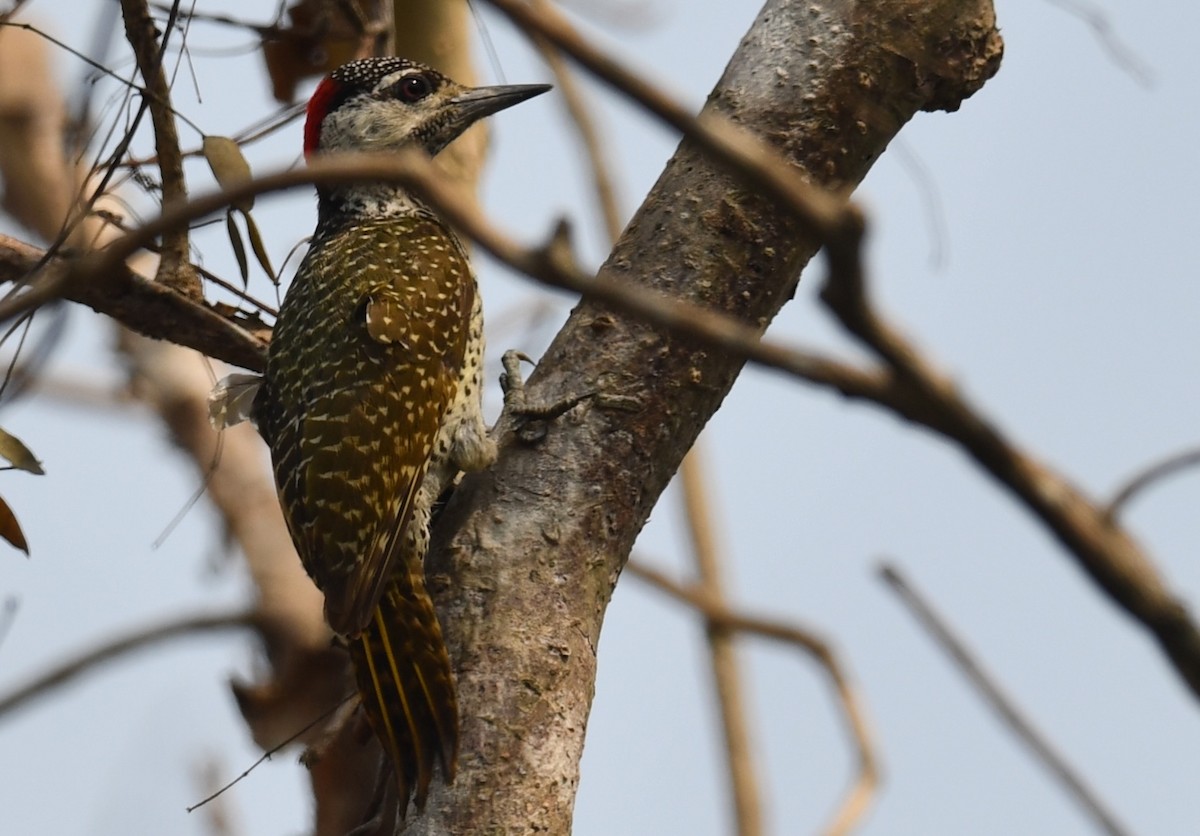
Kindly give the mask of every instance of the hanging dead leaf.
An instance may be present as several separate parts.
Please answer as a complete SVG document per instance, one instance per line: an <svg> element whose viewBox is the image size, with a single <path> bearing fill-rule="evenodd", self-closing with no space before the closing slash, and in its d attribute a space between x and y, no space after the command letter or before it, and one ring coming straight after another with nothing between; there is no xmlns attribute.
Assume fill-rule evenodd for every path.
<svg viewBox="0 0 1200 836"><path fill-rule="evenodd" d="M202 152L220 186L224 189L229 189L253 179L250 167L236 142L228 137L218 136L205 136L202 142ZM249 197L234 203L234 207L244 212L250 210L254 204L254 197Z"/></svg>
<svg viewBox="0 0 1200 836"><path fill-rule="evenodd" d="M226 213L226 221L227 233L238 264L244 287L248 285L248 279L249 275L247 254L239 230L236 225L233 212L231 210Z"/></svg>
<svg viewBox="0 0 1200 836"><path fill-rule="evenodd" d="M44 471L40 463L26 445L13 435L0 428L0 456L9 461L13 467L38 475L43 475Z"/></svg>
<svg viewBox="0 0 1200 836"><path fill-rule="evenodd" d="M247 228L247 232L252 249L258 262L264 271L271 279L273 283L277 283L276 275L271 264L262 238L256 223L250 213L242 212Z"/></svg>
<svg viewBox="0 0 1200 836"><path fill-rule="evenodd" d="M331 3L326 0L300 0L287 9L291 25L272 27L271 33L263 42L263 53L276 101L287 103L293 101L298 83L305 78L326 73L359 55L363 37L361 22L363 16L359 3ZM349 8L353 13L353 19L346 13Z"/></svg>
<svg viewBox="0 0 1200 836"><path fill-rule="evenodd" d="M16 548L29 555L29 548L15 515L5 500L0 497L0 536Z"/></svg>

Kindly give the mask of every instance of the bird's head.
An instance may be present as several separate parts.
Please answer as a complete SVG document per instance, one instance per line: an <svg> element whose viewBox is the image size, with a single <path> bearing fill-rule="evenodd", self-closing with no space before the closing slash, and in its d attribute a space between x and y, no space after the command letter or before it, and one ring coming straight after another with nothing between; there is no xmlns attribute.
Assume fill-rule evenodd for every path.
<svg viewBox="0 0 1200 836"><path fill-rule="evenodd" d="M429 67L403 58L365 58L342 65L321 82L308 104L304 138L305 156L333 152L381 152L414 145L434 156L478 120L551 89L548 85L509 85L469 88L453 81Z"/></svg>

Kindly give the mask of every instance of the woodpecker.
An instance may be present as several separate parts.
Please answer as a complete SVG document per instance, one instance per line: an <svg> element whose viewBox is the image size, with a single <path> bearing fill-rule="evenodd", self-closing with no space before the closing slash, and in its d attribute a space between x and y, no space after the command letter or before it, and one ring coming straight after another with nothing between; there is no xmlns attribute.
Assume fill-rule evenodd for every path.
<svg viewBox="0 0 1200 836"><path fill-rule="evenodd" d="M462 244L436 213L403 188L381 183L318 187L318 220L312 241L282 304L270 344L266 371L251 412L269 446L286 523L306 570L324 594L326 619L347 642L366 715L395 770L402 813L411 799L421 809L436 766L447 783L453 780L458 746L458 710L450 662L425 581L424 564L433 505L459 472L487 468L497 454L481 414L483 331L478 288ZM385 152L414 145L434 156L477 120L549 90L548 85L462 86L426 66L400 58L369 58L342 65L320 83L307 107L304 144L305 157L336 152Z"/></svg>

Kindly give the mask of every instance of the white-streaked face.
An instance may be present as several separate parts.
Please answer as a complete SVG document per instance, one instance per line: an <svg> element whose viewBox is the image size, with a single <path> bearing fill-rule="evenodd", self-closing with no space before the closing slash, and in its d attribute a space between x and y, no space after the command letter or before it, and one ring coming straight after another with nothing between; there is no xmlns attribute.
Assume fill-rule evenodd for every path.
<svg viewBox="0 0 1200 836"><path fill-rule="evenodd" d="M409 67L383 76L370 88L352 95L326 115L321 123L319 151L324 152L377 152L394 150L414 142L422 145L428 153L434 154L453 137L444 137L448 114L447 103L464 88L427 68Z"/></svg>
<svg viewBox="0 0 1200 836"><path fill-rule="evenodd" d="M467 89L430 68L398 57L362 59L341 66L319 85L309 104L305 133L305 154L334 152L385 152L414 144L434 156L476 121L550 89L548 85L505 85Z"/></svg>

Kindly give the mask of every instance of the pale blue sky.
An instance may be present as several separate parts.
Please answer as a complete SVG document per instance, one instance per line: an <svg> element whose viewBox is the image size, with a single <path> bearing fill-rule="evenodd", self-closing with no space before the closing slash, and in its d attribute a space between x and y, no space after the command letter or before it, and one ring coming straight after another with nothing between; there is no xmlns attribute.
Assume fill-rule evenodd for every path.
<svg viewBox="0 0 1200 836"><path fill-rule="evenodd" d="M885 414L753 369L744 375L704 435L738 603L813 626L832 639L867 700L886 780L863 834L1084 834L1091 826L987 711L873 574L880 557L888 554L925 590L1134 832L1167 836L1196 833L1195 796L1200 768L1200 708L1140 629L1098 596L1054 540L954 448ZM1200 217L1199 106L1192 55L1200 11L1186 4L1105 5L1115 32L1154 72L1153 87L1140 86L1111 61L1089 29L1050 2L999 3L1006 55L1000 74L955 114L921 114L897 140L929 170L923 185L891 150L859 192L871 216L870 261L880 302L1013 437L1102 497L1150 459L1196 444L1200 431L1196 221ZM0 595L17 595L22 608L0 651L0 692L70 651L151 619L232 605L248 592L236 564L216 565L221 535L202 503L157 551L151 546L198 482L144 412L106 413L29 400L4 411L0 422L29 443L46 464L46 477L6 474L0 490L19 515L34 550L31 560L0 552ZM183 809L202 795L192 776L195 761L216 754L225 773L235 775L257 757L224 684L230 675L250 676L254 654L244 637L191 640L114 665L0 725L0 803L7 833L205 834L202 820ZM618 588L606 622L576 818L576 835L727 834L726 798L701 633L696 618L627 577ZM794 652L750 641L745 658L773 833L812 834L825 822L850 778L851 754L822 675ZM561 212L576 218L584 253L595 262L604 252L571 132L563 129L558 101L545 96L497 117L485 203L502 225L529 241L542 236ZM659 3L644 28L602 32L602 40L698 107L758 9L755 3ZM1200 473L1167 481L1129 508L1128 522L1185 599L1197 601ZM257 58L208 58L196 49L203 105L181 96L179 104L211 133L233 132L269 106ZM255 770L229 797L245 834L303 833L309 813L294 752ZM629 211L655 180L676 140L606 94L598 99ZM53 372L115 380L104 322L79 310ZM814 302L815 270L772 328L773 335L849 354L847 344ZM295 196L263 203L257 214L276 262L313 224L313 200ZM662 565L686 572L677 493L668 491L636 548ZM508 82L544 81L548 75L509 28L484 11ZM481 261L485 303L492 321L543 292ZM32 0L30 9L74 45L91 43L79 2ZM300 142L298 126L249 153L262 169L290 162ZM218 232L202 242L210 269L236 274ZM204 3L268 18L274 2ZM921 189L936 190L947 229L935 231ZM230 38L209 28L193 33L193 47L228 45ZM492 332L491 361L522 336ZM63 60L62 78L75 82L79 66Z"/></svg>

